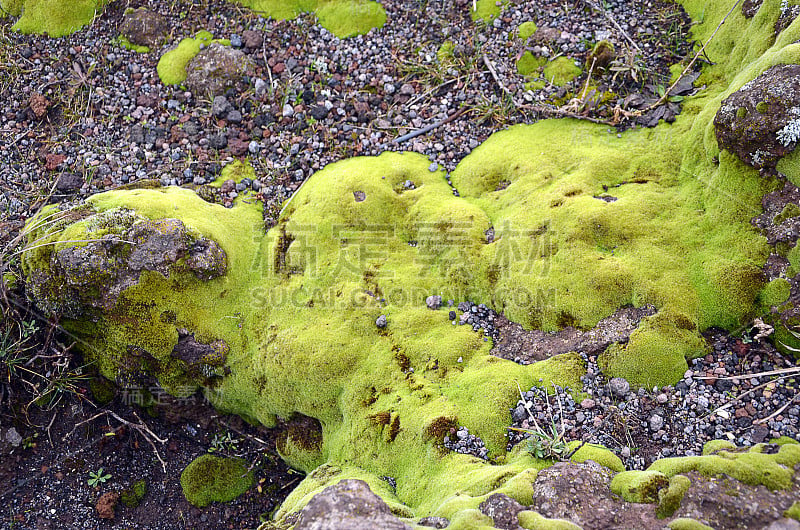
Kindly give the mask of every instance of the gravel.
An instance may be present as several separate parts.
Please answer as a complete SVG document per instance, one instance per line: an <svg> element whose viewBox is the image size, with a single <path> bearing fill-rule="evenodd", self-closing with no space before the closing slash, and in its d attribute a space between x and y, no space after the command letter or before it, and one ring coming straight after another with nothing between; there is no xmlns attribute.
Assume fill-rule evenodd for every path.
<svg viewBox="0 0 800 530"><path fill-rule="evenodd" d="M511 1L498 19L489 24L474 24L469 17L470 2L462 0L442 4L383 0L389 22L382 29L348 39L336 38L308 14L291 21L276 22L256 15L243 17L234 4L213 0L206 9L169 10L161 3L151 0L139 3L166 16L172 32L171 40L149 54L139 54L118 46L115 40L123 9L110 4L92 25L61 39L6 33L2 36L14 51L9 59L11 82L0 89L4 107L0 113L0 172L21 185L0 188L0 199L13 220L24 219L36 199L33 189L49 189L54 173L45 167L46 155L64 156L57 167L82 177L81 188L69 191L79 197L152 177L168 184L198 186L212 163L226 164L248 153L262 186L257 190L267 213L287 199L306 177L331 162L350 156L378 154L382 149L415 151L431 158L431 171L450 170L499 127L536 121L541 112L505 103L502 90L482 61L484 54L516 101L534 105L563 95L565 88L550 86L530 92L516 71L515 61L526 49L552 55L563 53L582 64L588 50L586 43L602 33L622 51L625 39L608 18L589 8L565 10L561 4ZM163 86L155 70L162 52L199 29L208 29L218 37L227 38L255 64L247 90L230 90L210 102L178 86ZM666 3L606 1L608 12L643 48L641 71L667 76L666 65L688 49L685 14L677 10L674 18L679 35L660 35L656 21ZM558 29L552 44L510 38L525 21L537 21L540 27ZM478 109L406 142L392 143L400 136L444 119L466 106ZM602 79L622 98L635 83L608 75ZM440 59L437 53L445 41L453 42L453 56ZM217 197L222 204L232 206L233 195ZM591 111L603 116L602 104Z"/></svg>

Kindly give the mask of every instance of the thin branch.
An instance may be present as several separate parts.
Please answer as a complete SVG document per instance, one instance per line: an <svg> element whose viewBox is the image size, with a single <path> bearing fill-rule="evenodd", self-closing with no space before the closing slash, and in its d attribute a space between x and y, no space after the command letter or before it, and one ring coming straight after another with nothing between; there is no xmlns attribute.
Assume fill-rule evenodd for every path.
<svg viewBox="0 0 800 530"><path fill-rule="evenodd" d="M510 90L505 86L499 78L493 65L485 53L482 55L482 59L495 81L504 93L506 93L511 99L512 103L517 107L517 103L514 99L514 97Z"/></svg>
<svg viewBox="0 0 800 530"><path fill-rule="evenodd" d="M739 380L751 378L766 377L766 376L777 375L800 373L800 367L793 367L771 371L749 374L744 374L733 376L719 377L711 376L693 375L692 377L695 379L727 380Z"/></svg>

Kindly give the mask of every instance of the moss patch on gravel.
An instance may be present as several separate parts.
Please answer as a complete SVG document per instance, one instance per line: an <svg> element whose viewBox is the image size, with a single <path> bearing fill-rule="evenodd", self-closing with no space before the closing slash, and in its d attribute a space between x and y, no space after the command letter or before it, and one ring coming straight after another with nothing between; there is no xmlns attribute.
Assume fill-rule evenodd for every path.
<svg viewBox="0 0 800 530"><path fill-rule="evenodd" d="M365 33L374 28L381 28L386 23L386 12L380 4L372 0L237 0L242 4L257 12L263 13L278 20L292 19L305 12L312 12L316 14L321 25L338 37L342 38Z"/></svg>
<svg viewBox="0 0 800 530"><path fill-rule="evenodd" d="M499 0L476 0L473 10L473 4L469 2L470 13L473 21L480 21L489 22L500 14L502 7L497 5ZM500 4L504 5L509 2L507 0L500 0Z"/></svg>
<svg viewBox="0 0 800 530"><path fill-rule="evenodd" d="M292 19L304 12L315 12L321 25L340 38L367 33L370 29L382 27L386 21L386 12L380 4L372 0L239 0L238 3L277 19ZM57 37L69 34L90 23L98 12L107 4L109 0L1 0L2 12L14 16L21 16L14 26L15 30L25 33L47 33L51 36Z"/></svg>
<svg viewBox="0 0 800 530"><path fill-rule="evenodd" d="M12 28L23 33L47 33L52 37L60 37L71 33L92 22L96 14L108 2L104 0L4 0L2 3L3 9L8 11L12 16L21 15Z"/></svg>
<svg viewBox="0 0 800 530"><path fill-rule="evenodd" d="M214 39L210 32L204 30L199 32L193 37L189 37L182 39L176 47L165 53L160 59L157 65L157 70L159 77L164 84L169 85L177 85L185 81L187 77L187 73L186 68L189 63L200 51L202 46L207 46L213 42L216 42L223 45L230 45L230 41L226 39Z"/></svg>
<svg viewBox="0 0 800 530"><path fill-rule="evenodd" d="M243 459L222 457L205 454L192 461L182 472L180 480L184 494L190 503L201 508L206 506L212 502L226 502L234 500L250 488L253 482L252 472L248 470L247 462Z"/></svg>
<svg viewBox="0 0 800 530"><path fill-rule="evenodd" d="M548 82L560 87L565 85L570 82L582 72L581 68L575 64L574 60L568 57L561 56L547 63L544 67L543 75Z"/></svg>

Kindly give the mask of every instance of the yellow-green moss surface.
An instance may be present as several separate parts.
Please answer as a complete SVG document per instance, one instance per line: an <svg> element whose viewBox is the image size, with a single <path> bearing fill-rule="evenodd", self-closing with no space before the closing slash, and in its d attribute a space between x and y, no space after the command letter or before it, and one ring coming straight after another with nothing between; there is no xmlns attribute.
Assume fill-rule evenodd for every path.
<svg viewBox="0 0 800 530"><path fill-rule="evenodd" d="M475 9L473 9L473 5L470 1L469 5L470 13L473 21L481 21L488 22L497 17L501 11L501 6L498 6L498 0L476 0L475 5ZM507 0L500 0L500 4L504 5L509 2Z"/></svg>
<svg viewBox="0 0 800 530"><path fill-rule="evenodd" d="M659 498L659 491L663 488L668 487L669 483L668 477L662 473L650 470L633 470L631 471L626 471L616 474L612 480L610 488L613 492L629 502L640 503L656 503Z"/></svg>
<svg viewBox="0 0 800 530"><path fill-rule="evenodd" d="M800 444L795 442L782 445L777 453L767 454L762 452L763 444L757 445L746 451L720 450L713 454L698 456L667 458L656 461L648 468L648 472L662 473L669 477L695 471L707 476L727 475L749 485L764 485L772 490L783 489L791 487L794 466L800 463Z"/></svg>
<svg viewBox="0 0 800 530"><path fill-rule="evenodd" d="M123 47L130 50L134 51L138 53L149 53L151 49L147 46L139 45L133 43L128 39L122 35L119 35L117 39L118 44Z"/></svg>
<svg viewBox="0 0 800 530"><path fill-rule="evenodd" d="M529 38L536 32L537 28L536 23L532 21L528 21L523 23L519 25L518 30L518 36L521 40L525 41Z"/></svg>
<svg viewBox="0 0 800 530"><path fill-rule="evenodd" d="M669 486L658 491L658 505L656 509L656 514L658 518L666 518L672 516L679 507L682 500L691 485L691 479L682 475L675 475L669 479Z"/></svg>
<svg viewBox="0 0 800 530"><path fill-rule="evenodd" d="M558 519L548 519L534 511L524 510L518 513L518 517L519 525L523 528L531 530L581 530L581 528L569 521Z"/></svg>
<svg viewBox="0 0 800 530"><path fill-rule="evenodd" d="M248 470L247 462L238 458L230 458L204 454L192 461L182 472L180 480L182 489L187 500L194 505L202 508L213 502L227 502L235 499L249 489L253 481L252 472Z"/></svg>
<svg viewBox="0 0 800 530"><path fill-rule="evenodd" d="M0 0L0 17L11 16L16 17L21 14L23 4L23 0Z"/></svg>
<svg viewBox="0 0 800 530"><path fill-rule="evenodd" d="M546 80L556 86L563 86L571 81L581 73L581 68L575 64L574 60L568 57L561 56L549 62L545 65L543 74Z"/></svg>
<svg viewBox="0 0 800 530"><path fill-rule="evenodd" d="M315 12L321 25L340 38L367 33L370 29L382 27L386 21L386 12L380 4L372 0L240 0L238 3L277 19L290 19L306 12ZM2 0L0 15L7 14L14 16L22 15L13 28L25 33L47 33L51 36L57 37L69 34L90 23L108 0Z"/></svg>
<svg viewBox="0 0 800 530"><path fill-rule="evenodd" d="M784 517L791 518L800 521L800 501L795 501L790 508L783 512Z"/></svg>
<svg viewBox="0 0 800 530"><path fill-rule="evenodd" d="M3 8L13 15L21 15L12 28L23 33L47 33L52 37L60 37L71 33L92 22L96 14L108 2L105 0L4 0L2 4Z"/></svg>
<svg viewBox="0 0 800 530"><path fill-rule="evenodd" d="M666 526L671 530L714 530L713 528L698 521L694 519L690 518L676 518L669 522Z"/></svg>
<svg viewBox="0 0 800 530"><path fill-rule="evenodd" d="M189 37L182 39L176 47L165 53L160 59L157 65L157 70L159 77L164 84L169 85L176 85L185 81L187 74L186 68L189 63L200 51L202 45L207 46L213 42L215 42L225 45L229 45L230 41L226 39L213 39L213 35L209 32L204 30L199 32L193 37Z"/></svg>
<svg viewBox="0 0 800 530"><path fill-rule="evenodd" d="M317 16L321 25L340 38L367 33L370 29L382 27L386 21L386 13L380 4L372 0L238 0L239 3L276 19L292 19L302 13L309 12L314 12Z"/></svg>
<svg viewBox="0 0 800 530"><path fill-rule="evenodd" d="M623 306L654 304L660 313L643 324L627 346L602 354L610 375L623 374L642 385L673 382L688 358L703 353L699 333L712 325L734 329L759 313L765 280L760 271L770 248L748 221L761 211L760 198L780 185L718 149L712 121L722 99L773 64L800 60L800 24L796 22L773 42L772 29L778 8L766 2L751 22L734 12L707 50L715 64L703 70L704 91L684 101L684 110L674 124L616 134L603 126L568 120L549 120L496 133L457 166L451 177L461 196L455 198L442 172L431 172L425 156L392 153L338 162L315 174L293 199L276 226L264 234L260 206L242 201L230 210L202 201L191 190L171 189L114 191L92 197L87 215L130 208L149 219L179 218L193 231L215 241L227 252L228 272L205 283L182 271L144 274L137 285L124 291L113 311L94 322L64 322L84 338L105 377L122 375L131 345L167 361L177 340L176 326L191 328L197 337L222 339L230 346L227 377L204 393L218 408L267 425L299 413L321 421L323 440L319 458L296 466L316 466L284 503L279 515L300 509L312 495L342 478L362 478L398 512L407 516L442 515L455 522L475 519L478 502L492 491L503 491L521 501L530 498L532 472L549 464L520 452L506 454L504 432L520 388L553 383L578 388L585 368L579 355L570 353L524 367L489 355L490 344L467 326L452 326L445 311L428 311L423 300L431 294L486 303L527 327L552 331L571 324L585 330ZM800 445L786 444L774 456L753 451L661 460L650 468L669 477L692 470L778 487L787 485L787 466L797 462ZM58 243L30 251L23 257L26 273L47 271L52 254L88 232L88 219L50 229L43 223L51 207L28 225L33 239ZM498 465L442 450L437 427L455 422L481 437ZM704 23L695 26L694 37L704 41L730 8L726 3L686 2L695 19L704 11ZM177 367L167 363L156 375L174 393L194 392ZM374 321L385 313L390 325L378 330ZM493 226L495 240L488 244L484 233ZM396 477L395 491L380 476ZM618 199L612 203L596 198L608 194Z"/></svg>
<svg viewBox="0 0 800 530"><path fill-rule="evenodd" d="M539 69L547 63L546 59L539 57L535 57L530 51L526 51L516 63L518 74L525 76L531 76L534 74L538 74Z"/></svg>

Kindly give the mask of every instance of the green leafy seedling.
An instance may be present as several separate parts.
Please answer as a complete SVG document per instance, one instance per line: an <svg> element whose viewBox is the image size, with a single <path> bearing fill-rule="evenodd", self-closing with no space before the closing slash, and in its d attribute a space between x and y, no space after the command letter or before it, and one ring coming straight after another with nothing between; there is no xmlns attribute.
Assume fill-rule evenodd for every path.
<svg viewBox="0 0 800 530"><path fill-rule="evenodd" d="M90 477L88 481L88 484L93 487L97 486L100 484L104 483L112 477L112 475L104 471L104 468L100 467L97 472L90 472L89 475Z"/></svg>

